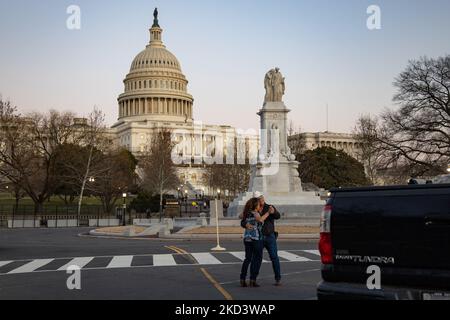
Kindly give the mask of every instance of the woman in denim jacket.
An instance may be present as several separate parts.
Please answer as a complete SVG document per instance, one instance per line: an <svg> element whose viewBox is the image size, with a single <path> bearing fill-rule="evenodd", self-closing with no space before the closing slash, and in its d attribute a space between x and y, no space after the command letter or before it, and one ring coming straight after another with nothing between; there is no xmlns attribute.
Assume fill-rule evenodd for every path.
<svg viewBox="0 0 450 320"><path fill-rule="evenodd" d="M256 281L262 263L263 247L263 238L262 227L264 222L270 214L268 213L262 216L259 213L260 201L256 198L252 198L247 203L244 209L243 215L243 219L246 220L246 224L253 226L252 228L247 228L244 233L245 257L241 271L240 282L242 287L247 287L246 277L247 277L248 268L250 265L250 287L259 287Z"/></svg>

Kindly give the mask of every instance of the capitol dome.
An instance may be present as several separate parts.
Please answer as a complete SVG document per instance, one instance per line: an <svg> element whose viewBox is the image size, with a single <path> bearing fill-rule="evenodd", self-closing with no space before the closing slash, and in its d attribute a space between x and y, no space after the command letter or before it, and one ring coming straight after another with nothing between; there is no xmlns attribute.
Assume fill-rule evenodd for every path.
<svg viewBox="0 0 450 320"><path fill-rule="evenodd" d="M130 73L137 71L142 71L149 70L157 68L170 69L173 71L182 73L180 65L177 59L171 52L164 48L157 47L149 45L146 49L139 53L133 61L130 69Z"/></svg>
<svg viewBox="0 0 450 320"><path fill-rule="evenodd" d="M155 14L155 19L152 27L150 30L150 42L143 51L138 54L134 59L131 65L130 70L124 81L124 92L118 97L119 107L119 120L148 121L192 122L193 110L192 112L193 98L187 91L188 82L182 71L181 66L177 58L169 51L166 48L162 41L162 30L158 24L157 14Z"/></svg>

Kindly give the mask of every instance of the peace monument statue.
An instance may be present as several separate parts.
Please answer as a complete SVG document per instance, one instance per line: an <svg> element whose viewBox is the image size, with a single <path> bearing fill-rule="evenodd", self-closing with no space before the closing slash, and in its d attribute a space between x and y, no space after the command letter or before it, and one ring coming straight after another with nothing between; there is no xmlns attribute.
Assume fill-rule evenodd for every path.
<svg viewBox="0 0 450 320"><path fill-rule="evenodd" d="M274 68L276 69L272 69L266 74L264 82L266 93L264 102L281 102L285 91L285 79L282 75L279 68Z"/></svg>

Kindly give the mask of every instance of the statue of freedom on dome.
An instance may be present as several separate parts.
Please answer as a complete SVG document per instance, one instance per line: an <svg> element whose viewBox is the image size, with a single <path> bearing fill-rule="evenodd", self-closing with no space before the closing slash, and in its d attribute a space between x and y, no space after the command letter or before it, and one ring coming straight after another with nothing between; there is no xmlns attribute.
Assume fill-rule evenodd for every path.
<svg viewBox="0 0 450 320"><path fill-rule="evenodd" d="M265 77L264 83L266 91L265 102L281 102L285 91L285 79L282 75L279 68L275 68L270 70Z"/></svg>
<svg viewBox="0 0 450 320"><path fill-rule="evenodd" d="M157 8L155 8L153 15L154 16L154 20L153 27L159 27L158 15L159 13Z"/></svg>

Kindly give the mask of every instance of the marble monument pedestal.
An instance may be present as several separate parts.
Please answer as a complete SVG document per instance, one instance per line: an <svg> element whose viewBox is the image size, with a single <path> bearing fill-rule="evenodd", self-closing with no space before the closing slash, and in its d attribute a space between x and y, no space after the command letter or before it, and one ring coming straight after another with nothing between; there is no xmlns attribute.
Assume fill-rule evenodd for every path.
<svg viewBox="0 0 450 320"><path fill-rule="evenodd" d="M252 198L254 192L259 192L263 194L267 203L274 206L284 218L300 218L304 220L319 220L325 204L315 192L309 192L303 191L298 171L298 163L292 155L282 156L278 162L269 164L259 164L252 168L252 174L250 180L249 191L241 194L230 204L227 214L230 217L237 217L242 213L247 201Z"/></svg>
<svg viewBox="0 0 450 320"><path fill-rule="evenodd" d="M258 114L261 119L261 147L259 160L257 165L253 167L248 191L238 196L229 206L227 215L230 217L235 217L241 214L246 203L253 195L253 192L259 192L263 194L267 203L276 207L283 217L290 218L319 219L324 207L325 203L315 192L305 192L302 188L298 170L299 166L287 143L287 115L290 111L283 102L266 102Z"/></svg>

